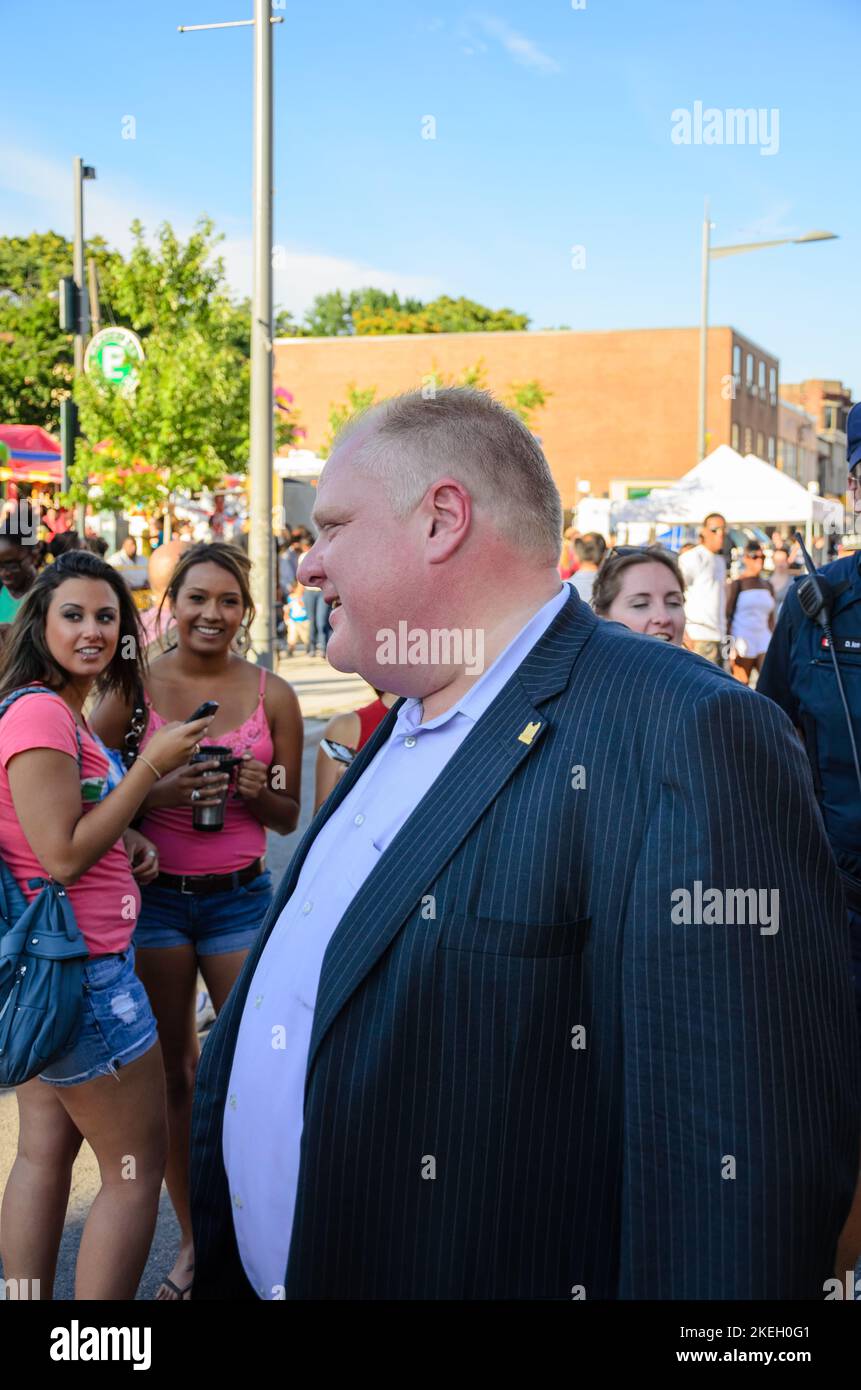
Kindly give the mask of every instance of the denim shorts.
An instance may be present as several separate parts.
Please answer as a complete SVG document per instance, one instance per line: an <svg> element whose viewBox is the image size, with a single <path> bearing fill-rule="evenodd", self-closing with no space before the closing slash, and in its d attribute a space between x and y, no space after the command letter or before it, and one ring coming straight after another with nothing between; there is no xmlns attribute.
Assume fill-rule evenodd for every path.
<svg viewBox="0 0 861 1390"><path fill-rule="evenodd" d="M83 1001L80 1030L70 1049L40 1073L40 1079L55 1086L79 1085L103 1075L116 1075L118 1067L128 1065L149 1050L157 1040L157 1027L147 994L134 968L134 948L131 944L126 952L89 959L83 966Z"/></svg>
<svg viewBox="0 0 861 1390"><path fill-rule="evenodd" d="M183 893L177 889L149 885L142 887L142 906L134 934L136 948L167 948L191 944L199 957L248 950L253 944L272 899L271 873L265 871L248 883L230 891L199 895Z"/></svg>

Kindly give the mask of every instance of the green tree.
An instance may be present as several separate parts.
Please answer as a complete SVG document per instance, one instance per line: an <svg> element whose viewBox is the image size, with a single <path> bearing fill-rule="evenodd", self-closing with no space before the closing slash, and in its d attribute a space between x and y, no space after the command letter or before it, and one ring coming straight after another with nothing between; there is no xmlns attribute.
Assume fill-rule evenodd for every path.
<svg viewBox="0 0 861 1390"><path fill-rule="evenodd" d="M416 298L401 299L397 293L368 287L346 293L338 289L316 297L301 328L294 324L288 314L280 331L282 336L347 336L355 334L374 335L401 333L417 333L526 330L530 319L507 308L494 310L462 297L457 300L444 295L426 303Z"/></svg>
<svg viewBox="0 0 861 1390"><path fill-rule="evenodd" d="M329 433L318 451L320 457L327 458L335 438L347 422L355 415L371 406L375 401L377 388L373 386L361 389L356 386L355 382L349 382L347 389L347 400L339 404L332 403L329 412Z"/></svg>
<svg viewBox="0 0 861 1390"><path fill-rule="evenodd" d="M88 473L98 474L102 506L118 509L132 503L152 507L163 501L166 490L195 492L214 485L226 471L246 471L248 454L249 363L242 306L233 305L227 294L222 260L213 253L217 242L211 221L202 220L184 245L167 224L159 229L154 248L146 243L141 223L131 224L135 243L128 261L111 264L102 279L102 297L108 316L134 329L144 341L145 361L138 369L136 390L126 392L110 387L94 376L75 383L84 440L79 441L71 497L80 501L86 493Z"/></svg>
<svg viewBox="0 0 861 1390"><path fill-rule="evenodd" d="M72 336L59 333L57 286L61 276L72 274L73 258L72 244L55 233L49 232L22 237L0 238L0 421L39 425L55 433L59 428L59 402L70 393L73 367ZM85 254L95 260L101 274L120 258L97 236L88 241Z"/></svg>
<svg viewBox="0 0 861 1390"><path fill-rule="evenodd" d="M528 328L529 318L525 315L519 315L507 308L494 310L462 297L456 300L445 295L420 306L385 307L377 311L360 309L354 316L355 333L366 335L508 331L523 331Z"/></svg>
<svg viewBox="0 0 861 1390"><path fill-rule="evenodd" d="M544 406L552 393L546 392L537 380L531 379L522 383L510 383L508 391L503 398L504 403L531 429L534 415L536 410Z"/></svg>

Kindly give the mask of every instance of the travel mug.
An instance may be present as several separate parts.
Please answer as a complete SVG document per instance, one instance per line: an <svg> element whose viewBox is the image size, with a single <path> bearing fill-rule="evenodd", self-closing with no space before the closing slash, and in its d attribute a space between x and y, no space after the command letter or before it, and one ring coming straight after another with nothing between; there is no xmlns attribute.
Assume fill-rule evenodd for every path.
<svg viewBox="0 0 861 1390"><path fill-rule="evenodd" d="M197 830L214 832L223 829L225 805L229 791L229 785L218 802L193 803L193 827ZM232 773L239 760L235 756L230 748L214 745L202 746L200 751L192 756L190 760L192 764L216 760L220 763L219 771Z"/></svg>

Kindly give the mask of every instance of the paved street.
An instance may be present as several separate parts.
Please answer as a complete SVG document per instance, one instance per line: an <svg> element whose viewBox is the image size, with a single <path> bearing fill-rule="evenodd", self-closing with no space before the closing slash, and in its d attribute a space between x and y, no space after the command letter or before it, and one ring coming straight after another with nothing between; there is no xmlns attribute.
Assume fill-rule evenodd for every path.
<svg viewBox="0 0 861 1390"><path fill-rule="evenodd" d="M305 718L305 740L302 783L302 809L299 828L291 836L281 837L270 833L267 860L275 881L279 880L311 816L316 749L326 720L331 714L355 708L373 698L373 693L360 678L335 672L325 661L299 656L280 664L279 673L295 687ZM67 1299L73 1296L75 1256L86 1214L99 1186L97 1165L92 1151L84 1144L75 1166L67 1221L61 1248L55 1291L57 1299ZM159 1220L155 1238L138 1295L139 1299L152 1299L162 1277L171 1269L178 1240L178 1230L167 1193L163 1188ZM0 1193L3 1189L14 1157L17 1140L17 1106L12 1092L0 1091Z"/></svg>

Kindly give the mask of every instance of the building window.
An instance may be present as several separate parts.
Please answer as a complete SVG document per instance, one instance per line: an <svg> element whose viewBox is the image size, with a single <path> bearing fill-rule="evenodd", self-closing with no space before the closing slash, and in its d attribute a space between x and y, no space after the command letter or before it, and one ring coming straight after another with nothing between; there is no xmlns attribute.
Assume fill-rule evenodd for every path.
<svg viewBox="0 0 861 1390"><path fill-rule="evenodd" d="M756 441L756 456L761 459L764 458L764 436L762 432L757 432Z"/></svg>
<svg viewBox="0 0 861 1390"><path fill-rule="evenodd" d="M754 358L752 353L747 353L745 361L745 383L747 390L750 394L755 394L754 375Z"/></svg>
<svg viewBox="0 0 861 1390"><path fill-rule="evenodd" d="M835 407L828 405L824 406L824 430L829 431L836 429L835 421L836 413Z"/></svg>
<svg viewBox="0 0 861 1390"><path fill-rule="evenodd" d="M771 406L777 405L777 374L776 369L773 365L769 370L769 393Z"/></svg>
<svg viewBox="0 0 861 1390"><path fill-rule="evenodd" d="M745 427L744 434L744 453L746 455L752 452L752 429L749 427Z"/></svg>
<svg viewBox="0 0 861 1390"><path fill-rule="evenodd" d="M738 389L741 384L741 364L742 354L740 345L736 344L733 346L732 361L732 368L735 388Z"/></svg>
<svg viewBox="0 0 861 1390"><path fill-rule="evenodd" d="M737 453L739 449L739 427L738 423L733 423L731 427L731 446Z"/></svg>
<svg viewBox="0 0 861 1390"><path fill-rule="evenodd" d="M766 365L764 361L760 360L758 367L758 373L759 395L760 399L765 403L766 397Z"/></svg>
<svg viewBox="0 0 861 1390"><path fill-rule="evenodd" d="M767 458L769 463L774 464L775 462L775 439L771 435L768 439Z"/></svg>

